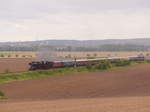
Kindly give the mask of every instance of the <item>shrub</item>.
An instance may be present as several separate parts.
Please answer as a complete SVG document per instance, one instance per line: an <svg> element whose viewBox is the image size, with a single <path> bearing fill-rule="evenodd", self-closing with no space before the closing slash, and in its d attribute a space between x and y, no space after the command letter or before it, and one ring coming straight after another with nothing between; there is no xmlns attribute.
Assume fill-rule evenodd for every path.
<svg viewBox="0 0 150 112"><path fill-rule="evenodd" d="M9 69L6 69L5 68L4 73L10 73L13 72Z"/></svg>
<svg viewBox="0 0 150 112"><path fill-rule="evenodd" d="M4 97L5 95L1 90L0 93L0 97Z"/></svg>
<svg viewBox="0 0 150 112"><path fill-rule="evenodd" d="M18 54L15 55L17 59L19 56Z"/></svg>
<svg viewBox="0 0 150 112"><path fill-rule="evenodd" d="M8 57L9 58L12 56L9 54Z"/></svg>
<svg viewBox="0 0 150 112"><path fill-rule="evenodd" d="M25 58L27 56L23 55L22 54L22 58Z"/></svg>
<svg viewBox="0 0 150 112"><path fill-rule="evenodd" d="M105 70L111 68L112 66L110 62L106 60L102 61L101 61L96 65L95 66L96 69Z"/></svg>
<svg viewBox="0 0 150 112"><path fill-rule="evenodd" d="M92 55L95 57L97 57L97 54L95 53Z"/></svg>
<svg viewBox="0 0 150 112"><path fill-rule="evenodd" d="M1 91L0 92L0 99L6 99L6 98L5 94Z"/></svg>
<svg viewBox="0 0 150 112"><path fill-rule="evenodd" d="M92 69L92 67L93 69L92 64L87 64L86 67L88 69Z"/></svg>
<svg viewBox="0 0 150 112"><path fill-rule="evenodd" d="M145 61L135 61L135 63L140 64L145 63Z"/></svg>
<svg viewBox="0 0 150 112"><path fill-rule="evenodd" d="M120 59L122 60L118 60L115 64L115 66L127 66L131 64L132 63L128 60L126 60Z"/></svg>
<svg viewBox="0 0 150 112"><path fill-rule="evenodd" d="M5 57L4 54L1 54L0 57Z"/></svg>
<svg viewBox="0 0 150 112"><path fill-rule="evenodd" d="M92 55L88 54L85 56L89 57Z"/></svg>
<svg viewBox="0 0 150 112"><path fill-rule="evenodd" d="M150 60L146 60L147 63L150 63Z"/></svg>

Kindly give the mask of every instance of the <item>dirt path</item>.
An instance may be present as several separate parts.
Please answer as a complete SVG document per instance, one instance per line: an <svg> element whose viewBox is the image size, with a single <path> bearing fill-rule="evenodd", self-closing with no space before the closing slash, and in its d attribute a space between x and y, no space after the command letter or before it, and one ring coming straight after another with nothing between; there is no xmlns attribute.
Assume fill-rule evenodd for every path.
<svg viewBox="0 0 150 112"><path fill-rule="evenodd" d="M8 101L2 102L0 104L0 109L4 111L1 112L60 112L116 112L149 112L150 110L150 64L141 65L114 70L105 72L93 73L89 73L77 75L52 76L52 77L35 80L16 82L4 84L0 84L0 89L5 92L9 99ZM10 110L6 107L10 107Z"/></svg>

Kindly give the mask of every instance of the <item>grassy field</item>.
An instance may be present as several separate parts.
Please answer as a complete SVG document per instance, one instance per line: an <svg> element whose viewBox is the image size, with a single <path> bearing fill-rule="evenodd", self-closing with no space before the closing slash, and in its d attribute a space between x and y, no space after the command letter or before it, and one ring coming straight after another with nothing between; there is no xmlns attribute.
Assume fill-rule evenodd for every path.
<svg viewBox="0 0 150 112"><path fill-rule="evenodd" d="M36 79L38 78L47 77L55 75L65 75L78 73L83 72L100 72L106 70L114 69L122 67L134 65L138 64L147 63L145 62L133 62L131 63L127 61L121 61L116 64L112 64L109 62L105 61L101 63L99 63L97 64L93 66L94 65L89 65L85 67L80 67L72 68L74 67L66 68L60 68L56 69L42 70L33 71L18 73L2 74L0 74L0 83L13 82L11 81L27 80Z"/></svg>
<svg viewBox="0 0 150 112"><path fill-rule="evenodd" d="M36 52L25 52L19 51L17 52L0 52L0 58L35 58L36 56Z"/></svg>
<svg viewBox="0 0 150 112"><path fill-rule="evenodd" d="M54 54L58 57L69 58L75 58L73 57L80 58L95 57L123 57L134 56L139 54L143 54L145 55L149 53L147 52L57 52ZM38 53L39 54L43 54L46 52L24 52L20 51L18 52L0 52L0 58L37 58ZM48 50L46 53L50 53Z"/></svg>
<svg viewBox="0 0 150 112"><path fill-rule="evenodd" d="M126 57L133 56L141 54L145 54L144 55L148 54L148 52L58 52L57 54L58 56L67 57L76 57L80 58L85 57Z"/></svg>

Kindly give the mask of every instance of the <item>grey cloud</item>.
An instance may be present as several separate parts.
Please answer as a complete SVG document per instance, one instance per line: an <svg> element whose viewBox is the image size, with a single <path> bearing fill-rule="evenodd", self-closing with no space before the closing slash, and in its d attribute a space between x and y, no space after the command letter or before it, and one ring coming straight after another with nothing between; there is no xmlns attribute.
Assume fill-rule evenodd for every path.
<svg viewBox="0 0 150 112"><path fill-rule="evenodd" d="M44 15L45 14L50 13L69 12L89 12L96 11L96 12L108 10L118 10L135 9L150 8L150 1L148 0L0 0L0 19L4 18L11 19L24 18L29 18L40 17Z"/></svg>
<svg viewBox="0 0 150 112"><path fill-rule="evenodd" d="M11 41L20 40L34 40L37 36L40 39L82 39L91 39L122 38L120 35L115 35L118 34L125 34L124 38L134 37L135 38L145 37L149 37L150 27L150 0L0 0L0 41L4 41L13 40ZM106 35L110 33L112 35Z"/></svg>
<svg viewBox="0 0 150 112"><path fill-rule="evenodd" d="M82 9L86 9L93 10L91 9L98 10L115 10L126 9L130 8L132 9L137 8L135 9L146 8L150 8L150 1L148 0L65 0L67 4L68 2L69 6L71 4L72 7L76 8L80 8L82 11Z"/></svg>

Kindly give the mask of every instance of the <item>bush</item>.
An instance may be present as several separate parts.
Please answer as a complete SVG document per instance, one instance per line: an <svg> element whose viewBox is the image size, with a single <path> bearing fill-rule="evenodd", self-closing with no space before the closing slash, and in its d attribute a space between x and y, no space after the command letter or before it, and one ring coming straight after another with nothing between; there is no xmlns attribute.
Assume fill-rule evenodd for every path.
<svg viewBox="0 0 150 112"><path fill-rule="evenodd" d="M112 65L109 61L105 60L106 61L101 61L96 65L95 66L96 69L104 70L108 69L112 67Z"/></svg>
<svg viewBox="0 0 150 112"><path fill-rule="evenodd" d="M115 63L115 66L127 66L131 64L132 63L128 60L121 60L123 59L119 60Z"/></svg>
<svg viewBox="0 0 150 112"><path fill-rule="evenodd" d="M6 99L5 95L1 90L0 93L0 99Z"/></svg>
<svg viewBox="0 0 150 112"><path fill-rule="evenodd" d="M9 58L13 57L9 54L8 57Z"/></svg>
<svg viewBox="0 0 150 112"><path fill-rule="evenodd" d="M134 61L139 64L146 63L144 61Z"/></svg>
<svg viewBox="0 0 150 112"><path fill-rule="evenodd" d="M5 57L4 54L1 54L0 57L3 57L1 58Z"/></svg>
<svg viewBox="0 0 150 112"><path fill-rule="evenodd" d="M1 90L0 93L0 97L4 97L5 95Z"/></svg>
<svg viewBox="0 0 150 112"><path fill-rule="evenodd" d="M15 55L17 59L19 56L18 54Z"/></svg>
<svg viewBox="0 0 150 112"><path fill-rule="evenodd" d="M150 60L146 60L147 63L150 63Z"/></svg>
<svg viewBox="0 0 150 112"><path fill-rule="evenodd" d="M88 70L93 68L92 65L93 64L87 64L86 67Z"/></svg>
<svg viewBox="0 0 150 112"><path fill-rule="evenodd" d="M5 68L4 73L10 73L13 72L9 69L6 69Z"/></svg>

